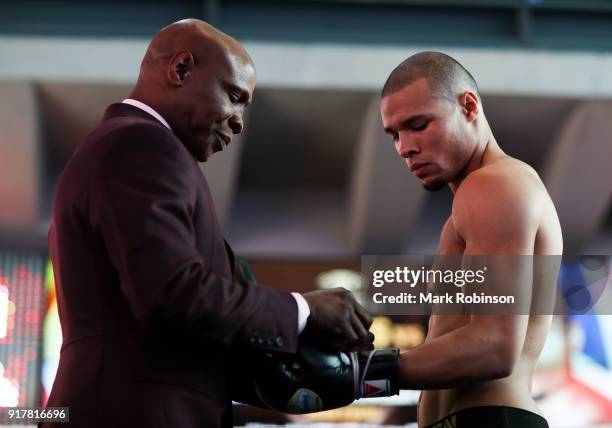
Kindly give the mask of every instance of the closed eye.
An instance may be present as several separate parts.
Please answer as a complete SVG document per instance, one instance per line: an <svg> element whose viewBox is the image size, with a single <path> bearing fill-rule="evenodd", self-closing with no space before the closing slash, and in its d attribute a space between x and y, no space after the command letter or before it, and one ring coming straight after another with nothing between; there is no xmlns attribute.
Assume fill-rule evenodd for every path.
<svg viewBox="0 0 612 428"><path fill-rule="evenodd" d="M429 121L426 121L421 124L415 125L412 126L412 129L416 131L422 131L426 129L429 123Z"/></svg>
<svg viewBox="0 0 612 428"><path fill-rule="evenodd" d="M385 133L391 137L394 143L395 142L399 139L399 134L396 133L388 129L385 129Z"/></svg>
<svg viewBox="0 0 612 428"><path fill-rule="evenodd" d="M230 100L233 104L237 103L240 98L240 94L234 91L229 91L228 94Z"/></svg>

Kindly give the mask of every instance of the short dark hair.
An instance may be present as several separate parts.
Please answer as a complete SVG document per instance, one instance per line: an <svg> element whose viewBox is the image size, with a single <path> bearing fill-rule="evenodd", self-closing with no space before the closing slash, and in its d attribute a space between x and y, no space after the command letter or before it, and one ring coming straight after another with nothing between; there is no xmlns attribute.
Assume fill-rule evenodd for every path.
<svg viewBox="0 0 612 428"><path fill-rule="evenodd" d="M454 99L464 90L466 85L480 98L480 94L476 81L469 71L453 58L441 52L426 51L415 54L409 57L397 66L391 73L384 84L381 96L385 97L394 93L421 78L426 79L435 95L445 98Z"/></svg>

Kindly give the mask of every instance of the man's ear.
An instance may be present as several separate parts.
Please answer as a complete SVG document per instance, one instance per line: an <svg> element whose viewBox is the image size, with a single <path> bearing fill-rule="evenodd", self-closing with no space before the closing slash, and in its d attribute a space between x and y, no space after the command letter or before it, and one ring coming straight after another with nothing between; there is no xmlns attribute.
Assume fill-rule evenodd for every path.
<svg viewBox="0 0 612 428"><path fill-rule="evenodd" d="M460 105L463 113L468 121L469 122L473 122L478 116L480 108L480 101L478 97L473 91L467 91L460 95L459 100Z"/></svg>
<svg viewBox="0 0 612 428"><path fill-rule="evenodd" d="M194 59L192 54L186 49L175 54L170 60L167 72L167 78L172 86L182 86L187 79L189 78L194 66Z"/></svg>

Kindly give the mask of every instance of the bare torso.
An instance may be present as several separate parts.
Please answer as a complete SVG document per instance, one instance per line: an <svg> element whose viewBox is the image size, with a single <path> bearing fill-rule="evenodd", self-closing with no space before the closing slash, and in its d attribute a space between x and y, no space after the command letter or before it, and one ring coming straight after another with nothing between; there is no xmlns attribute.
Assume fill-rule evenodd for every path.
<svg viewBox="0 0 612 428"><path fill-rule="evenodd" d="M431 424L458 410L478 406L507 406L525 409L539 414L538 408L531 395L531 385L535 365L546 340L552 315L518 315L529 317L525 339L520 355L511 375L504 378L474 383L457 388L423 391L419 404L419 427ZM502 169L502 173L517 174L523 186L530 186L529 191L534 193L538 202L542 206L537 233L534 240L533 255L558 255L562 253L562 242L561 231L555 208L537 174L527 165L517 160L507 157L484 167ZM455 330L467 324L470 316L454 315L433 315L429 321L429 328L426 342ZM438 255L464 255L466 244L457 232L451 215L445 225L441 234ZM534 274L533 287L550 285L538 284L536 271ZM503 212L497 212L490 215L503 216Z"/></svg>

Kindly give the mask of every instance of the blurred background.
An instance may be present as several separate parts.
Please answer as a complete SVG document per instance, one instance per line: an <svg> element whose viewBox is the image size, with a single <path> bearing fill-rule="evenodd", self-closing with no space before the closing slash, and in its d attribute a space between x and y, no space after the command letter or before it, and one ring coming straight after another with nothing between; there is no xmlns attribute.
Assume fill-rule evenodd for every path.
<svg viewBox="0 0 612 428"><path fill-rule="evenodd" d="M433 254L452 202L450 190L426 193L395 152L392 142L383 132L378 108L380 89L391 70L405 58L421 50L439 50L456 58L475 76L483 95L484 111L503 150L535 167L553 198L562 224L566 253L612 255L612 0L314 0L292 1L48 0L1 3L0 9L0 406L35 406L45 402L55 375L61 339L46 243L55 181L79 140L97 125L107 105L125 99L134 83L149 39L162 27L184 17L199 17L241 40L255 61L259 82L247 114L245 134L201 167L209 182L226 237L237 253L250 260L261 284L300 292L337 285L359 287L360 254ZM601 427L612 423L612 319L604 313L556 318L535 379L533 394L553 427ZM296 418L236 405L236 424L412 424L418 392L405 390L399 397L361 402L344 409ZM379 347L396 346L406 351L424 341L427 319L379 316L373 325ZM573 282L589 282L581 261L567 260L562 269ZM606 282L609 278L610 257L602 267Z"/></svg>

